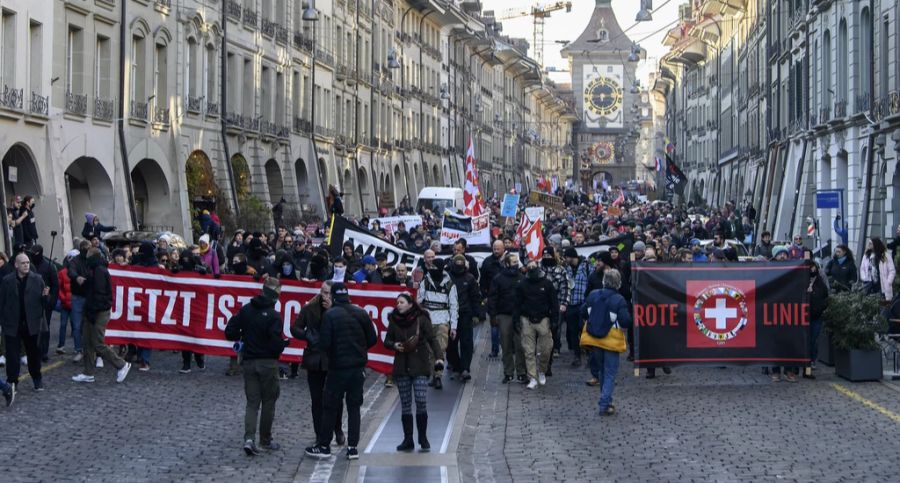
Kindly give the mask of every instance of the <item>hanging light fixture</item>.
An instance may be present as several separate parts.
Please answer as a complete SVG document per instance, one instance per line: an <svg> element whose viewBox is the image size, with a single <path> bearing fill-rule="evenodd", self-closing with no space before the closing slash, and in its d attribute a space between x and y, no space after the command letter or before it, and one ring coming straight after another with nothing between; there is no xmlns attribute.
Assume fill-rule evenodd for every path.
<svg viewBox="0 0 900 483"><path fill-rule="evenodd" d="M387 57L388 69L396 69L400 68L400 64L398 58L396 50L392 48L389 52Z"/></svg>
<svg viewBox="0 0 900 483"><path fill-rule="evenodd" d="M631 52L627 59L630 62L638 62L640 59L640 55L641 49L637 43L633 43L631 50Z"/></svg>
<svg viewBox="0 0 900 483"><path fill-rule="evenodd" d="M652 4L652 0L641 0L641 7L639 11L636 16L636 22L641 22L652 21L651 10L653 10Z"/></svg>
<svg viewBox="0 0 900 483"><path fill-rule="evenodd" d="M304 7L302 17L302 21L319 21L317 9L313 6L313 0L308 0L304 3Z"/></svg>

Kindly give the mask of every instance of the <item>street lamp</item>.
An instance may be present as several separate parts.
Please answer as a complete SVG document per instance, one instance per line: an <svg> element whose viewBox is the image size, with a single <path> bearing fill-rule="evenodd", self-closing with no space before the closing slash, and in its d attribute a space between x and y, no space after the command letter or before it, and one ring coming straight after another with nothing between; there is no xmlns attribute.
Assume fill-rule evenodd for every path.
<svg viewBox="0 0 900 483"><path fill-rule="evenodd" d="M400 62L399 62L396 50L392 48L389 52L387 57L388 63L388 69L400 69Z"/></svg>
<svg viewBox="0 0 900 483"><path fill-rule="evenodd" d="M448 87L446 83L445 83L441 85L440 92L440 99L443 100L448 100L450 97L448 90Z"/></svg>
<svg viewBox="0 0 900 483"><path fill-rule="evenodd" d="M640 60L640 56L641 48L637 43L633 43L631 48L631 52L627 59L630 62L637 62Z"/></svg>
<svg viewBox="0 0 900 483"><path fill-rule="evenodd" d="M317 9L313 6L313 0L308 0L305 4L302 16L302 21L319 21Z"/></svg>
<svg viewBox="0 0 900 483"><path fill-rule="evenodd" d="M652 0L641 0L641 8L636 16L636 22L652 21L651 9L653 9L652 4Z"/></svg>

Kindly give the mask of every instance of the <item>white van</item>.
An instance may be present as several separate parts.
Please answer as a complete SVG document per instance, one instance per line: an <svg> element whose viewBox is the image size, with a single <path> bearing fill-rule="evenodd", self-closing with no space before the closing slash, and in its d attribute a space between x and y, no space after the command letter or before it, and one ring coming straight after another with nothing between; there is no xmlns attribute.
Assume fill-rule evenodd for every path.
<svg viewBox="0 0 900 483"><path fill-rule="evenodd" d="M427 209L439 215L443 213L446 208L453 212L462 212L464 209L463 190L459 188L439 187L424 187L418 195L417 212L423 209Z"/></svg>

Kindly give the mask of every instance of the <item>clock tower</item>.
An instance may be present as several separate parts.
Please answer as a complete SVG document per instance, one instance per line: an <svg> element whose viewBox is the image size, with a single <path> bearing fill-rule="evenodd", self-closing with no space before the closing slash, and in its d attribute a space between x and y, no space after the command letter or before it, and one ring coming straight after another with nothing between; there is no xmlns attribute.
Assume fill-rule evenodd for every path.
<svg viewBox="0 0 900 483"><path fill-rule="evenodd" d="M562 49L562 55L568 59L576 111L581 119L576 123L573 137L577 155L572 179L586 190L592 190L595 185L599 187L605 178L610 186L621 185L637 178L635 150L639 134L639 113L633 108L640 97L631 91L635 84L637 63L628 60L633 48L632 40L623 32L612 9L611 0L595 0L595 7L588 25L576 40Z"/></svg>

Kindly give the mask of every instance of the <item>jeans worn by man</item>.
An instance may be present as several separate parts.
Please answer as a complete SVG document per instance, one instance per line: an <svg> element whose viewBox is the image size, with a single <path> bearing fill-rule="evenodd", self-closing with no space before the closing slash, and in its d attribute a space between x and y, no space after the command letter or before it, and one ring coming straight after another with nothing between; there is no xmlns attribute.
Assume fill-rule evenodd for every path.
<svg viewBox="0 0 900 483"><path fill-rule="evenodd" d="M612 406L612 396L615 383L615 379L618 369L620 361L620 354L617 352L608 351L601 349L595 349L593 359L595 362L601 384L600 398L598 403L600 413L604 415Z"/></svg>

